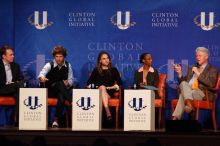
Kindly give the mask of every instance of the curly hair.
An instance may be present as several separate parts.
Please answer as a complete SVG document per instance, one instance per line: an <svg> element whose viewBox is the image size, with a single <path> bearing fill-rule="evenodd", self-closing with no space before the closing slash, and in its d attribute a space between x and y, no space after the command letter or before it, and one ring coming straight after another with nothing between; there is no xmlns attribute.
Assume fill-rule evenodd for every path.
<svg viewBox="0 0 220 146"><path fill-rule="evenodd" d="M52 51L52 55L55 57L56 54L62 54L65 58L67 56L67 52L65 48L63 46L59 45L57 46L55 46Z"/></svg>

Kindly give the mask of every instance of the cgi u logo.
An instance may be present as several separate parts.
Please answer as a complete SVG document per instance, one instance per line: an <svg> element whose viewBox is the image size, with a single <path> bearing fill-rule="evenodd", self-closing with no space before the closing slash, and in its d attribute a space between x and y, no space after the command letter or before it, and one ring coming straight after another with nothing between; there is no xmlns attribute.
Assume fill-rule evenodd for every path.
<svg viewBox="0 0 220 146"><path fill-rule="evenodd" d="M38 101L39 100L37 95L36 97L35 95L34 99L32 96L29 96L28 98L24 100L24 106L25 104L28 108L29 106L29 109L33 110L37 109L37 108L42 106L42 104L39 104Z"/></svg>
<svg viewBox="0 0 220 146"><path fill-rule="evenodd" d="M122 25L122 13L123 12L119 11L117 13L117 27L120 29L125 30L123 29L128 29L130 26L130 12L128 11L126 11L125 16L125 23L126 24Z"/></svg>
<svg viewBox="0 0 220 146"><path fill-rule="evenodd" d="M34 19L32 18L33 16L33 15L32 15L28 17L28 21L30 24L35 26L35 28L41 30L47 28L47 27L52 25L53 23L54 22L49 22L48 24L48 16L47 11L43 11L43 13L39 13L39 11L35 11L34 13ZM39 21L41 20L40 17L42 14L42 21L41 25Z"/></svg>
<svg viewBox="0 0 220 146"><path fill-rule="evenodd" d="M133 26L137 23L133 22L131 24L130 19L131 16L129 11L127 11L125 13L125 21L124 22L126 23L122 24L122 12L121 11L117 11L117 17L116 24L114 19L116 15L113 15L111 18L111 22L115 25L120 29L123 30L127 29L131 26Z"/></svg>
<svg viewBox="0 0 220 146"><path fill-rule="evenodd" d="M76 102L77 106L82 108L84 110L88 110L94 107L95 107L95 105L91 105L91 97L86 97L88 98L82 97L80 98L82 99L80 99Z"/></svg>
<svg viewBox="0 0 220 146"><path fill-rule="evenodd" d="M43 19L42 24L39 24L39 13L40 12L36 11L34 13L34 23L36 28L39 29L45 29L47 26L47 11L43 11L43 17L42 21Z"/></svg>
<svg viewBox="0 0 220 146"><path fill-rule="evenodd" d="M220 22L214 23L214 17L216 21L216 17L214 16L214 12L209 12L209 14L204 13L206 12L200 12L202 13L194 18L194 23L198 26L202 28L203 30L207 31L211 30L216 27L219 27L220 26ZM208 23L208 25L206 25L206 21L207 15L209 16ZM200 21L199 19L200 17Z"/></svg>
<svg viewBox="0 0 220 146"><path fill-rule="evenodd" d="M129 107L134 109L136 111L140 111L145 108L148 106L143 106L143 102L142 98L138 98L137 100L137 98L133 98L132 100L128 102Z"/></svg>
<svg viewBox="0 0 220 146"><path fill-rule="evenodd" d="M205 12L201 12L201 28L204 30L208 31L214 28L214 12L210 12L209 15L209 23L208 27L205 23L205 15L206 17Z"/></svg>

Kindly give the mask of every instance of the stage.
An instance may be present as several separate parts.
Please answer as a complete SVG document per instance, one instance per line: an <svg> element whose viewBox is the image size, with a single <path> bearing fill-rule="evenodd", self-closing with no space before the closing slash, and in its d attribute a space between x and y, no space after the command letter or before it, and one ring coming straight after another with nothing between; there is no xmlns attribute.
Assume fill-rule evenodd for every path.
<svg viewBox="0 0 220 146"><path fill-rule="evenodd" d="M178 145L179 146L186 146L184 145L193 146L197 146L195 145L204 146L215 146L219 145L220 141L220 131L208 130L204 130L204 129L200 132L168 132L164 129L158 129L154 132L140 131L124 131L121 129L115 130L117 129L103 129L100 131L73 131L69 128L60 128L54 129L50 128L44 131L21 131L16 128L12 127L0 127L0 137L2 138L4 137L9 140L12 141L18 140L23 144L31 145L33 139L37 137L44 138L49 146L51 145L62 146L77 146L81 145L88 146L92 146L96 140L100 138L106 140L109 144L116 145L116 143L123 146L134 146L143 143L151 145L174 146Z"/></svg>
<svg viewBox="0 0 220 146"><path fill-rule="evenodd" d="M122 1L112 0L0 0L0 47L9 46L14 50L13 59L8 60L7 62L12 60L20 66L15 69L10 65L5 66L5 62L0 63L0 88L6 84L16 82L14 74L21 72L27 89L40 90L27 92L23 89L24 96L19 94L19 104L15 102L14 97L9 98L3 98L5 102L0 102L0 146L8 145L17 146L42 146L46 144L50 146L97 146L96 142L103 146L113 145L132 146L155 146L159 145L166 146L215 146L220 145L220 93L218 84L216 84L216 93L215 99L206 95L205 99L213 102L196 102L195 106L200 106L199 116L195 114L200 125L186 121L168 126L173 132L167 127L167 121L172 119L172 114L177 102L179 95L179 74L175 71L174 64L181 66L181 76L187 76L188 71L191 72L191 67L197 68L201 79L198 84L204 84L202 90L209 86L213 87L215 73L206 69L209 65L218 69L218 76L220 69L220 0L177 0L143 0L139 1L131 0ZM73 98L71 105L67 104L59 123L61 127L79 126L83 129L104 127L99 131L74 131L70 128L61 128L36 131L32 128L51 126L56 113L57 100L50 97L47 93L42 95L39 86L39 76L45 65L53 60L55 56L51 51L58 46L62 46L66 49L64 57L68 64L64 63L65 71L69 73L63 79L72 80L74 89L84 89L81 95ZM101 92L97 91L97 95L91 95L92 88L85 96L87 83L97 66L104 69L112 67L117 68L119 76L113 83L120 85L121 89L117 94L118 99L114 99L107 104L110 109L114 124L106 121L105 117L109 117L100 103ZM153 86L159 85L157 90L159 94L154 97L146 93L137 94L135 89L142 83L150 85L148 78L154 82ZM156 131L124 131L122 127L133 127L125 125L130 122L142 130L146 123L153 125L152 119L155 119ZM15 116L17 111L24 122L16 121L32 130L20 130L12 126L3 126L14 124ZM136 74L142 73L142 67L146 66L145 61L140 57L145 53L152 57L143 72L146 70L146 79L144 74L136 84ZM205 63L198 65L199 60L196 52L197 48L207 48ZM109 63L100 65L99 54L103 51L109 54ZM194 114L184 114L183 119L194 119ZM93 87L98 85L95 80L89 84ZM45 73L46 77L51 69L51 65ZM133 94L126 94L127 90L133 90ZM213 89L207 88L206 94L210 91L214 93ZM156 75L151 77L147 76L148 72ZM14 105L22 107L14 111ZM88 121L92 122L96 121L96 124L87 124ZM119 129L109 128L103 128L108 127L119 127ZM120 77L123 85L117 81ZM22 79L20 75L16 75L16 78ZM157 109L154 116L154 105ZM198 77L191 75L193 80ZM202 72L198 67L203 66ZM144 110L152 112L147 114ZM157 102L152 101L156 97ZM72 106L72 112L68 112ZM160 130L156 127L164 127ZM110 72L111 77L115 75ZM104 111L102 116L100 110ZM210 78L206 73L211 74ZM152 90L156 89L147 87Z"/></svg>

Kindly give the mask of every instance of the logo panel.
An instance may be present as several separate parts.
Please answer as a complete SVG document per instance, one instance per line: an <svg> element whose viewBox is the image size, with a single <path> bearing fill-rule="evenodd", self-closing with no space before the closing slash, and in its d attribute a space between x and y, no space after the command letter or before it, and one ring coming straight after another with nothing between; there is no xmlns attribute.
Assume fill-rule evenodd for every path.
<svg viewBox="0 0 220 146"><path fill-rule="evenodd" d="M48 16L47 11L43 11L43 13L39 13L39 11L35 11L34 13L35 14L28 17L28 21L31 25L35 26L36 29L42 30L53 24L53 22L49 22L48 24ZM40 19L40 17L42 14L42 24L39 23ZM34 21L33 19L34 16Z"/></svg>
<svg viewBox="0 0 220 146"><path fill-rule="evenodd" d="M122 14L124 14L120 11L117 11L117 14L112 16L110 20L111 20L111 23L119 28L119 29L124 30L130 28L130 27L135 25L137 23L135 22L130 22L131 16L130 11L126 11L125 14L125 22L126 23L122 24ZM115 19L116 16L116 21Z"/></svg>

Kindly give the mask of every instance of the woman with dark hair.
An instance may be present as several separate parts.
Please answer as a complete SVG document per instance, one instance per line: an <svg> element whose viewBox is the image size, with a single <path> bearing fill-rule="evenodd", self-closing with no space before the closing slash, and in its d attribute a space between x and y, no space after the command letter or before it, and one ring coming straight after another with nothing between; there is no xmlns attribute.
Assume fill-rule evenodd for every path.
<svg viewBox="0 0 220 146"><path fill-rule="evenodd" d="M119 72L118 71L115 67L112 66L110 56L107 52L103 51L99 53L96 66L92 72L92 73L88 81L87 80L87 85L90 89L92 84L94 86L99 89L100 89L101 92L102 102L105 109L106 115L108 121L112 120L112 118L108 105L108 99L114 96L114 92L118 90L119 90L119 86L123 84L122 83Z"/></svg>
<svg viewBox="0 0 220 146"><path fill-rule="evenodd" d="M154 68L152 66L152 55L149 53L143 53L140 57L140 63L144 64L143 65L142 67L135 71L134 78L134 84L136 84L137 88L144 88L144 86L152 86L157 87L158 83L159 75L158 76L158 71Z"/></svg>

